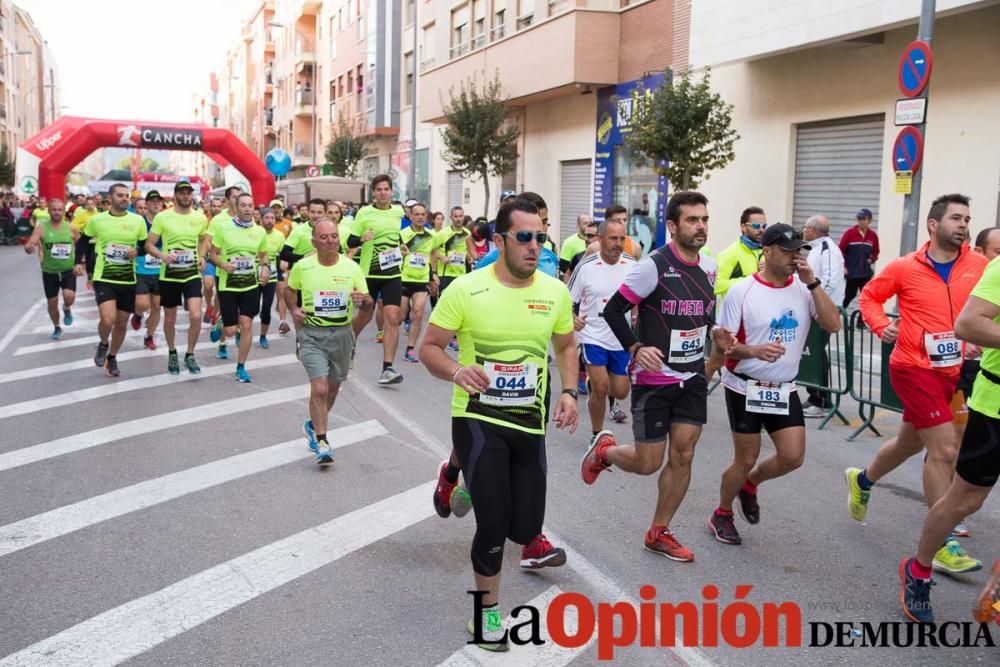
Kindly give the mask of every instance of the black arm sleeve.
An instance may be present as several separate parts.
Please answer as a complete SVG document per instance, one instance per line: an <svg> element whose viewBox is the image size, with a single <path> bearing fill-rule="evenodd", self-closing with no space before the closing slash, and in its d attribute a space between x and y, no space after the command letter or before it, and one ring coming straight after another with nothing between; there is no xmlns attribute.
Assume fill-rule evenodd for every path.
<svg viewBox="0 0 1000 667"><path fill-rule="evenodd" d="M616 292L608 302L603 312L603 316L612 331L625 350L629 351L635 343L640 342L633 332L628 320L627 315L634 306L620 292Z"/></svg>
<svg viewBox="0 0 1000 667"><path fill-rule="evenodd" d="M137 252L137 256L143 256L147 254L145 246L145 240L139 242L136 246Z"/></svg>
<svg viewBox="0 0 1000 667"><path fill-rule="evenodd" d="M89 253L91 252L91 247L90 243L91 237L81 232L75 246L77 264L85 264Z"/></svg>
<svg viewBox="0 0 1000 667"><path fill-rule="evenodd" d="M564 273L570 271L572 267L571 262L560 258L559 261L559 272Z"/></svg>
<svg viewBox="0 0 1000 667"><path fill-rule="evenodd" d="M279 256L279 259L288 263L290 268L296 262L303 258L303 255L295 254L289 245L284 245Z"/></svg>
<svg viewBox="0 0 1000 667"><path fill-rule="evenodd" d="M347 241L347 246L350 248L358 248L363 244L360 236L350 234Z"/></svg>

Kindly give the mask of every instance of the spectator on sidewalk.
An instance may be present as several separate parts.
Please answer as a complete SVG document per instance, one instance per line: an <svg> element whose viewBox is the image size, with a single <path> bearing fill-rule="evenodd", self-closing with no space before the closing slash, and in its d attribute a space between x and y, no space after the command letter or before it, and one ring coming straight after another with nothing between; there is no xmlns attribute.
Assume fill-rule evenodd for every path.
<svg viewBox="0 0 1000 667"><path fill-rule="evenodd" d="M877 262L879 251L879 239L877 233L870 228L873 218L871 210L867 208L862 208L856 213L857 225L846 231L840 240L839 247L843 255L846 269L846 277L844 297L842 304L845 310L872 277L874 273L873 265Z"/></svg>
<svg viewBox="0 0 1000 667"><path fill-rule="evenodd" d="M815 275L835 305L843 302L845 293L844 258L840 249L829 236L830 224L827 216L817 215L811 217L805 222L803 230L803 239L811 245L807 260ZM807 418L823 418L832 406L829 392L808 388L808 403L803 412ZM827 331L821 331L823 353L822 357L821 376L825 385L830 387L830 362L827 351L830 335Z"/></svg>

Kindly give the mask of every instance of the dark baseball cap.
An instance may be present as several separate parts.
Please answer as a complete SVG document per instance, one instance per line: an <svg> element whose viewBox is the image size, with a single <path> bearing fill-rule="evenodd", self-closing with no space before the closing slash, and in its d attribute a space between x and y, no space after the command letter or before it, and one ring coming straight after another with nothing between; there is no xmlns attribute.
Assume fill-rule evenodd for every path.
<svg viewBox="0 0 1000 667"><path fill-rule="evenodd" d="M145 195L145 199L147 200L155 199L162 200L162 196L160 194L157 190L151 190Z"/></svg>
<svg viewBox="0 0 1000 667"><path fill-rule="evenodd" d="M796 237L794 229L789 225L782 223L778 223L769 226L764 232L761 242L761 246L777 245L785 250L792 251L798 250L803 248L807 249L811 249L808 243L803 240Z"/></svg>
<svg viewBox="0 0 1000 667"><path fill-rule="evenodd" d="M867 208L862 208L857 211L856 218L859 219L872 219L873 215L871 210Z"/></svg>
<svg viewBox="0 0 1000 667"><path fill-rule="evenodd" d="M185 180L181 180L176 183L174 187L174 191L176 192L183 189L194 190L193 186L190 182Z"/></svg>

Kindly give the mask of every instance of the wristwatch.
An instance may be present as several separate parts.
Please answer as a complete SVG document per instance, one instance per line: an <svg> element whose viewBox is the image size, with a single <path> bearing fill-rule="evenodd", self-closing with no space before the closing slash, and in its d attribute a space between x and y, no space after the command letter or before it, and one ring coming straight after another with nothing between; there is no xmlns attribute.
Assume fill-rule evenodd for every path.
<svg viewBox="0 0 1000 667"><path fill-rule="evenodd" d="M811 291L817 288L818 287L822 284L820 279L818 278L817 277L814 281L806 286L809 291Z"/></svg>
<svg viewBox="0 0 1000 667"><path fill-rule="evenodd" d="M574 398L575 400L578 399L578 393L577 389L571 388L567 388L562 390L561 394L568 394Z"/></svg>

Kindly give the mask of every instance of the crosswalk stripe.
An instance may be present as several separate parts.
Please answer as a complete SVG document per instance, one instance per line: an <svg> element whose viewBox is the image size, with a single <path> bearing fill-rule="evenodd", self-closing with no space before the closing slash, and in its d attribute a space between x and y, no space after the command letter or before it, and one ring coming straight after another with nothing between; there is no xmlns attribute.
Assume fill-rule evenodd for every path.
<svg viewBox="0 0 1000 667"><path fill-rule="evenodd" d="M81 360L5 373L0 373L0 384L27 379L35 379L69 371L95 368L91 357ZM161 357L166 358L168 352L164 349L150 350L143 349L126 352L121 352L116 356L119 363L136 359L152 357ZM196 352L216 348L216 343L200 343L195 346ZM179 351L179 358L183 363L183 353Z"/></svg>
<svg viewBox="0 0 1000 667"><path fill-rule="evenodd" d="M304 384L296 386L229 399L128 421L0 454L0 472L67 454L158 431L250 411L309 397L309 386Z"/></svg>
<svg viewBox="0 0 1000 667"><path fill-rule="evenodd" d="M308 455L303 437L282 443L215 461L120 489L65 506L0 527L0 557L113 518L169 501L193 493L297 461L304 461ZM389 433L376 419L329 431L328 441L335 444L337 449Z"/></svg>
<svg viewBox="0 0 1000 667"><path fill-rule="evenodd" d="M75 338L49 342L19 347L14 351L13 356L18 356L66 348L89 345L95 346L101 341L98 335L92 335L82 338ZM128 331L126 335L124 345L136 345L141 344L142 336L139 332Z"/></svg>
<svg viewBox="0 0 1000 667"><path fill-rule="evenodd" d="M68 326L60 324L64 336L69 335L79 335L96 331L99 323L98 319L75 318L73 324ZM34 329L26 330L22 334L44 334L51 333L53 327L50 320L44 324L37 325ZM183 324L183 328L186 333L188 326L188 320L185 313L183 316L179 314L177 321L178 325ZM161 324L158 329L162 328L162 316L161 319Z"/></svg>
<svg viewBox="0 0 1000 667"><path fill-rule="evenodd" d="M468 644L440 663L438 667L476 667L484 665L494 666L527 667L539 666L552 667L560 667L569 663L594 643L593 639L582 647L571 649L563 648L550 640L544 613L553 599L563 592L558 586L553 586L527 603L540 611L542 615L540 634L545 643L540 646L531 645L517 646L511 645L509 651L504 653L491 653L472 644ZM564 619L564 630L571 636L575 635L578 621L576 607L567 607ZM505 620L504 627L509 628L511 623L523 622L527 616L523 614L515 619L508 615Z"/></svg>
<svg viewBox="0 0 1000 667"><path fill-rule="evenodd" d="M13 339L15 338L46 302L44 299L42 299L29 308L22 316L0 340L0 352L3 352Z"/></svg>
<svg viewBox="0 0 1000 667"><path fill-rule="evenodd" d="M114 665L141 654L215 617L434 515L429 496L436 482L429 482L382 500L235 558L152 593L104 612L25 648L0 660L0 667L13 667L97 665Z"/></svg>
<svg viewBox="0 0 1000 667"><path fill-rule="evenodd" d="M223 365L213 366L204 369L197 376L187 373L179 375L162 374L109 383L102 386L88 388L7 405L0 407L0 420L50 409L59 409L82 402L133 391L186 382L203 378L233 374L235 366L228 363ZM294 353L256 360L247 368L251 373L258 369L297 363ZM95 373L101 373L100 369L95 368Z"/></svg>

